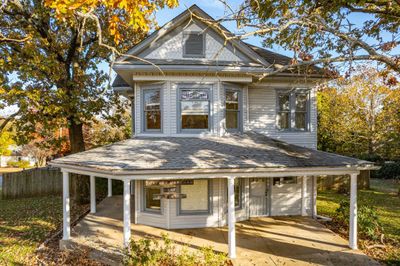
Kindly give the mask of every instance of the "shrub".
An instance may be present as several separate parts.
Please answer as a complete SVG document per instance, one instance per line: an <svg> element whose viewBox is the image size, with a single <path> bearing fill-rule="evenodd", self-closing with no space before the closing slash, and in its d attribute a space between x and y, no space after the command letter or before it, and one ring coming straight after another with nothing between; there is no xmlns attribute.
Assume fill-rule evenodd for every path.
<svg viewBox="0 0 400 266"><path fill-rule="evenodd" d="M373 239L378 239L382 232L382 227L380 223L378 214L373 206L363 205L358 208L357 216L358 214L358 227L360 234L368 238ZM346 227L349 223L350 204L348 200L342 200L339 207L336 210L336 214L335 219Z"/></svg>
<svg viewBox="0 0 400 266"><path fill-rule="evenodd" d="M390 179L400 179L400 162L390 162L388 163L384 163L378 171L372 171L372 176L373 178Z"/></svg>
<svg viewBox="0 0 400 266"><path fill-rule="evenodd" d="M128 248L124 250L124 255L123 264L129 266L133 265L148 266L157 265L180 266L205 265L216 266L229 265L226 254L221 253L217 253L210 247L204 247L198 252L189 252L185 247L177 252L175 244L166 234L162 234L162 241L158 241L154 239L147 239L131 240Z"/></svg>
<svg viewBox="0 0 400 266"><path fill-rule="evenodd" d="M29 168L30 166L30 162L26 160L21 160L17 161L9 161L7 162L7 166L11 167L24 168Z"/></svg>

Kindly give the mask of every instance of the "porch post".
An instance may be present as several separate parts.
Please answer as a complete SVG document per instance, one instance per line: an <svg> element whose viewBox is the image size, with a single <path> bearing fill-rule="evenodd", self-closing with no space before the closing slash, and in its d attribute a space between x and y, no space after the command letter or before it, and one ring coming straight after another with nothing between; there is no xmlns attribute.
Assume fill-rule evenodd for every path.
<svg viewBox="0 0 400 266"><path fill-rule="evenodd" d="M124 225L123 229L124 247L128 247L131 235L131 218L130 197L130 180L124 180L123 187L123 227Z"/></svg>
<svg viewBox="0 0 400 266"><path fill-rule="evenodd" d="M357 249L357 175L358 174L354 173L350 175L350 216L349 235L349 245L351 249Z"/></svg>
<svg viewBox="0 0 400 266"><path fill-rule="evenodd" d="M302 187L301 194L302 198L301 209L301 214L302 216L306 216L307 215L306 208L306 196L307 180L307 176L303 176L302 179Z"/></svg>
<svg viewBox="0 0 400 266"><path fill-rule="evenodd" d="M312 176L312 216L315 220L317 217L317 176Z"/></svg>
<svg viewBox="0 0 400 266"><path fill-rule="evenodd" d="M90 213L96 213L96 200L95 183L95 176L90 176Z"/></svg>
<svg viewBox="0 0 400 266"><path fill-rule="evenodd" d="M62 172L63 178L63 240L69 240L70 238L70 205L69 184L69 173L67 172Z"/></svg>
<svg viewBox="0 0 400 266"><path fill-rule="evenodd" d="M230 177L227 179L228 183L228 250L229 258L233 259L236 258L236 249L235 228L235 213L234 192L234 177Z"/></svg>
<svg viewBox="0 0 400 266"><path fill-rule="evenodd" d="M107 197L111 197L112 195L112 179L110 178L108 178L108 192Z"/></svg>

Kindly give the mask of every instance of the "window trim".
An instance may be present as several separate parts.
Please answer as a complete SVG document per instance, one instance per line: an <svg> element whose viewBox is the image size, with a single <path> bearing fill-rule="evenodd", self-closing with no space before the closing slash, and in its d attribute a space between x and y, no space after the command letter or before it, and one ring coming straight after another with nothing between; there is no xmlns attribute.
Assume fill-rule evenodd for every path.
<svg viewBox="0 0 400 266"><path fill-rule="evenodd" d="M212 180L210 179L205 179L207 180L208 192L208 209L206 210L194 210L186 211L181 209L181 198L177 199L177 216L182 216L201 215L212 215L213 211L212 212L213 206L212 197L213 193L212 188ZM181 185L178 185L177 188L178 193L181 193ZM196 180L205 180L203 179L193 179Z"/></svg>
<svg viewBox="0 0 400 266"><path fill-rule="evenodd" d="M224 88L224 110L225 126L225 130L230 133L239 133L243 132L243 95L242 88L238 86L230 85L225 85ZM226 92L229 91L238 92L238 113L238 128L236 129L228 129L226 125Z"/></svg>
<svg viewBox="0 0 400 266"><path fill-rule="evenodd" d="M292 89L280 88L275 90L276 101L275 120L275 125L276 129L280 132L310 132L311 114L311 89L307 88L294 88ZM296 94L303 94L301 93L307 94L306 115L306 130L295 128L295 121L296 105L295 107ZM278 117L280 112L279 105L279 96L289 93L289 128L280 128L278 121Z"/></svg>
<svg viewBox="0 0 400 266"><path fill-rule="evenodd" d="M205 58L206 44L206 33L202 31L183 31L182 36L182 57L185 58ZM185 38L186 35L192 35L190 34L196 35L200 35L202 36L203 44L203 49L202 54L188 54L186 53Z"/></svg>
<svg viewBox="0 0 400 266"><path fill-rule="evenodd" d="M212 85L208 85L198 84L200 85L192 84L182 84L178 86L177 91L178 91L177 96L177 132L180 133L198 134L199 133L211 132L212 130L212 122L213 118L212 113L212 105L213 101L212 97ZM209 103L208 108L208 129L183 129L182 127L181 98L181 94L182 90L207 90L208 92L209 99L208 100Z"/></svg>
<svg viewBox="0 0 400 266"><path fill-rule="evenodd" d="M141 91L141 118L141 122L142 132L145 133L163 133L164 118L163 111L163 101L164 97L163 88L163 84L151 84L153 85L142 86ZM145 92L149 92L147 91L160 91L160 116L161 120L160 125L160 129L147 129L146 127L145 106Z"/></svg>
<svg viewBox="0 0 400 266"><path fill-rule="evenodd" d="M243 209L245 194L244 196L245 183L243 178L235 178L235 180L238 180L239 184L239 206L235 206L235 210L239 210Z"/></svg>
<svg viewBox="0 0 400 266"><path fill-rule="evenodd" d="M142 209L141 207L142 212L154 214L161 215L163 215L163 202L161 198L160 201L160 210L157 210L149 208L146 207L146 189L145 180L143 180L142 183L142 195L141 199ZM160 193L162 193L162 188L160 185Z"/></svg>

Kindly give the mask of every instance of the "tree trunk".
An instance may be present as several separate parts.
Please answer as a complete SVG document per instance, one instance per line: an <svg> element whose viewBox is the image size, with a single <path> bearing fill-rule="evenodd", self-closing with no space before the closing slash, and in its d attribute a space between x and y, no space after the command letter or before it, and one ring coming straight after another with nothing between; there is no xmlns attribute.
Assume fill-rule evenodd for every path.
<svg viewBox="0 0 400 266"><path fill-rule="evenodd" d="M89 178L86 176L76 174L72 174L72 192L74 201L79 204L89 203ZM76 153L84 151L85 147L83 135L83 123L78 123L71 117L68 122L69 128L68 132L69 132L70 147L71 153Z"/></svg>

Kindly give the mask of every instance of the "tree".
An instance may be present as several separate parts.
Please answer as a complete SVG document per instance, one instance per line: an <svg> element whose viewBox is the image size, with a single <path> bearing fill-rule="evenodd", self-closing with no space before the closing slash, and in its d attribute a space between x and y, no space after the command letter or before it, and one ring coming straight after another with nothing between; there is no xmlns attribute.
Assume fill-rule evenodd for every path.
<svg viewBox="0 0 400 266"><path fill-rule="evenodd" d="M345 62L349 63L357 61L375 61L390 69L400 72L400 58L395 49L399 44L400 8L400 0L373 0L369 1L359 0L320 0L316 1L308 0L247 0L237 9L232 7L225 1L221 0L226 6L226 15L217 22L236 22L240 29L237 34L227 34L223 28L210 20L203 19L203 21L224 34L227 40L238 39L244 39L251 36L258 36L263 39L263 43L266 47L279 46L289 51L293 51L294 55L289 65L280 66L264 74L261 78L289 70L305 73L312 71L311 65L325 65L328 74L337 74L337 63Z"/></svg>
<svg viewBox="0 0 400 266"><path fill-rule="evenodd" d="M7 156L11 155L12 151L10 150L10 146L14 144L14 141L13 141L11 132L6 131L0 133L0 156Z"/></svg>
<svg viewBox="0 0 400 266"><path fill-rule="evenodd" d="M339 79L325 87L321 88L318 94L318 148L322 150L358 157L368 155L369 158L378 156L386 159L400 159L400 86L395 82L393 73L378 70L364 66L359 68L350 79Z"/></svg>
<svg viewBox="0 0 400 266"><path fill-rule="evenodd" d="M32 1L8 0L1 6L0 15L0 78L0 105L17 105L19 110L13 115L19 117L15 122L17 129L16 137L19 143L27 143L36 136L35 127L40 124L42 137L50 136L60 127L68 128L71 153L82 152L85 148L83 133L83 126L97 116L109 116L108 111L120 105L120 98L114 94L107 83L109 76L99 69L99 63L112 61L112 53L116 51L123 52L142 39L154 24L151 15L158 7L162 7L166 4L171 5L174 1L57 1L30 0ZM9 77L13 74L14 83ZM129 9L134 12L128 14ZM137 12L143 9L143 13Z"/></svg>

